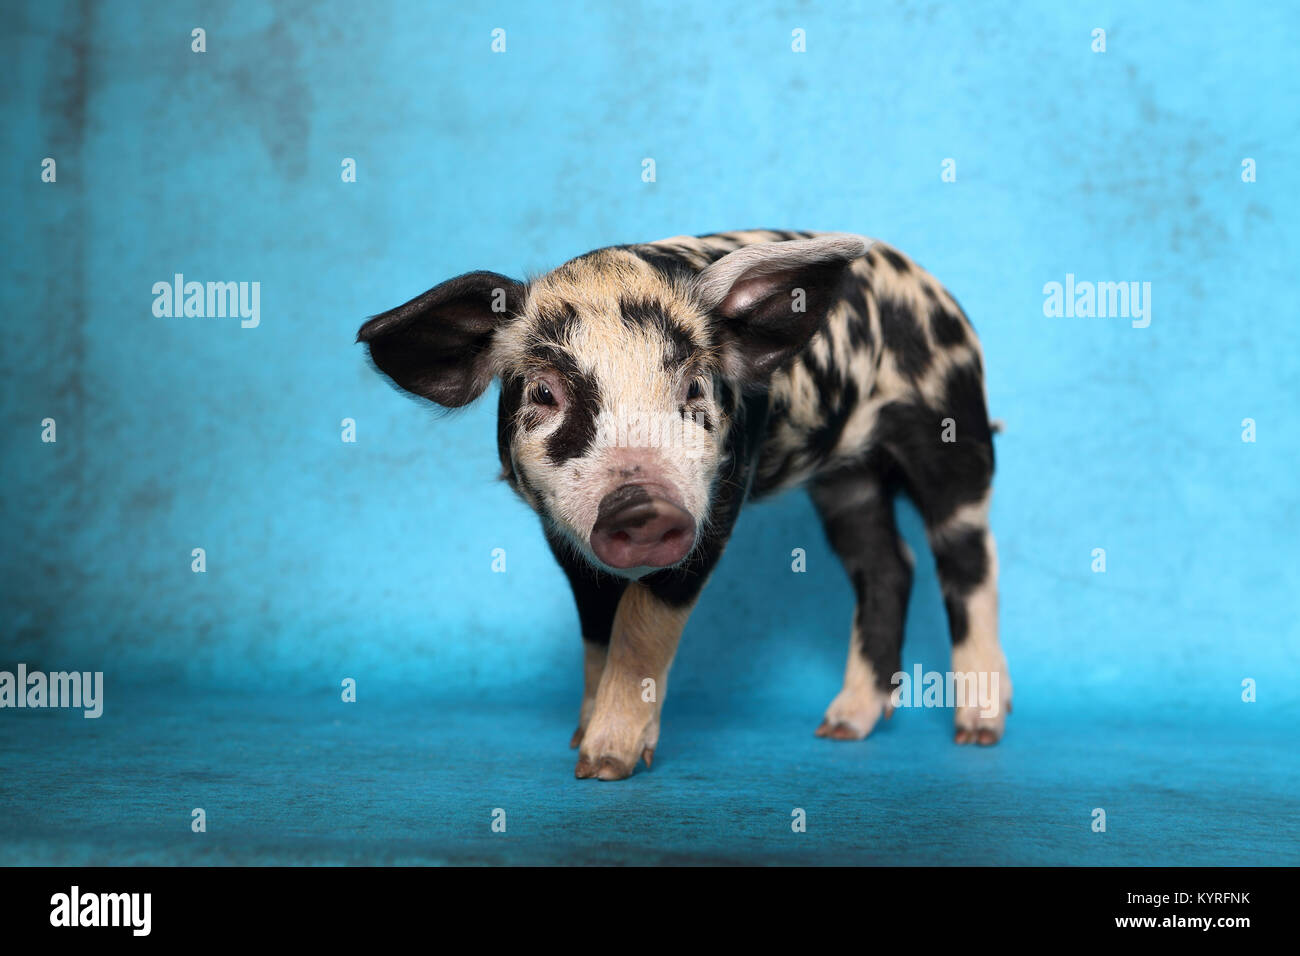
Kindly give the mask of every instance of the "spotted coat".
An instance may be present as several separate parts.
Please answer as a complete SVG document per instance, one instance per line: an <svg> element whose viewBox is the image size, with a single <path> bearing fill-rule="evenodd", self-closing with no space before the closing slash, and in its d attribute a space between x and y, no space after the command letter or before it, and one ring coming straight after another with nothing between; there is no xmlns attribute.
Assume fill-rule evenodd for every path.
<svg viewBox="0 0 1300 956"><path fill-rule="evenodd" d="M859 740L892 711L890 691L897 670L914 562L894 523L893 500L900 491L913 498L925 521L946 603L957 669L1000 677L993 707L956 707L957 741L993 743L1001 736L1011 688L997 634L996 550L988 523L994 460L980 345L962 308L931 275L890 245L839 233L746 230L598 249L524 283L485 271L458 277L365 324L359 333L378 369L403 389L444 406L462 406L499 379L498 441L503 478L541 515L543 530L574 591L585 647L587 684L574 741L581 748L577 776L621 777L654 756L662 699L647 707L638 691L638 672L664 680L686 617L722 553L743 502L806 486L858 596L844 687L828 709L818 735ZM680 422L677 443L652 449L624 439L654 417ZM644 525L653 529L653 551L637 551L626 539ZM626 553L670 555L635 567L610 557ZM679 548L663 544L680 532Z"/></svg>

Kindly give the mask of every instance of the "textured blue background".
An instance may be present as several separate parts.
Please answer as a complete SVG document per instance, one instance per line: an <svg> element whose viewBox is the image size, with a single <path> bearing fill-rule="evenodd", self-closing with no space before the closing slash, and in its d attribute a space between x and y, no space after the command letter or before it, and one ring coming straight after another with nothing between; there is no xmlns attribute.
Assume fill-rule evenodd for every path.
<svg viewBox="0 0 1300 956"><path fill-rule="evenodd" d="M769 860L1074 863L1300 862L1300 765L1293 737L1300 695L1295 283L1300 87L1292 49L1300 14L1281 1L1238 13L1214 4L495 4L16 4L0 43L9 76L3 88L0 424L4 473L1 667L106 671L105 717L0 710L0 862ZM574 782L566 744L580 696L581 651L571 599L530 512L495 480L494 400L442 419L397 398L351 344L359 321L461 271L539 272L599 245L750 226L851 230L891 241L935 273L962 302L984 340L992 415L1003 420L994 522L1001 549L1003 637L1017 689L1008 738L993 751L952 748L946 712L904 712L863 745L832 745L811 735L840 681L853 599L802 494L748 510L682 641L655 769L619 786ZM1066 276L1153 283L1153 321L1043 318L1043 285ZM260 281L262 321L153 317L151 285L178 272L198 281ZM921 560L904 661L943 670L948 646L934 573ZM493 806L511 813L508 837L487 832ZM209 810L209 834L188 833L193 806ZM809 833L790 834L790 808L809 809ZM928 554L910 509L903 524L917 554ZM1110 832L1089 832L1091 808L1107 808ZM359 703L339 702L342 678L359 681ZM808 549L808 574L790 573L793 547ZM207 549L207 574L190 573L191 548ZM58 160L58 183L39 182L44 156ZM58 444L40 443L44 417L58 420ZM492 28L507 29L508 53L489 51ZM193 27L207 29L207 53L189 51ZM1108 29L1106 54L1090 51L1092 28ZM1258 161L1258 183L1240 181L1242 158ZM1242 679L1258 681L1258 703L1240 702ZM791 29L807 30L807 53L790 52ZM357 420L357 444L340 441L342 418ZM358 182L341 182L342 158L357 159ZM642 157L657 160L658 182L641 182ZM1242 443L1242 419L1258 421L1258 443ZM496 547L507 549L508 573L490 572ZM1107 549L1107 573L1089 569L1096 547ZM939 179L946 157L957 160L957 183Z"/></svg>

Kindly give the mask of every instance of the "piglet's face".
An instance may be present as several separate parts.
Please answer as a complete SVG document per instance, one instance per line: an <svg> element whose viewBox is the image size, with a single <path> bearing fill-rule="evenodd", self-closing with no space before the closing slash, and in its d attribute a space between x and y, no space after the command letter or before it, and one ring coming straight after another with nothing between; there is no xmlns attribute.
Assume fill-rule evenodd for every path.
<svg viewBox="0 0 1300 956"><path fill-rule="evenodd" d="M565 266L531 284L520 316L501 331L496 345L502 383L501 422L503 466L517 491L594 564L629 577L679 563L688 556L709 516L709 505L731 410L725 406L709 318L692 300L627 253L609 251Z"/></svg>
<svg viewBox="0 0 1300 956"><path fill-rule="evenodd" d="M629 251L609 248L583 256L526 285L492 273L473 273L454 279L367 323L359 333L377 367L400 387L445 406L458 407L477 397L494 377L501 379L498 434L504 477L562 538L597 567L631 578L686 561L708 522L711 501L741 391L763 387L773 371L800 349L825 318L825 308L847 264L866 249L858 236L829 237L750 246L721 257L688 279L671 278Z"/></svg>

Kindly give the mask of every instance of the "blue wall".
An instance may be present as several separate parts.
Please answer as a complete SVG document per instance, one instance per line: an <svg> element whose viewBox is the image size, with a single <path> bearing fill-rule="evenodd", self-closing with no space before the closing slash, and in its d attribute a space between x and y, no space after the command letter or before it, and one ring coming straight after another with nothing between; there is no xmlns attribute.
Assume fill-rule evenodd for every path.
<svg viewBox="0 0 1300 956"><path fill-rule="evenodd" d="M985 344L992 415L1003 420L994 522L1002 553L1004 639L1022 708L1088 721L1095 711L1238 715L1242 678L1260 681L1258 711L1283 722L1298 703L1296 318L1298 14L1285 3L1256 5L1248 16L1208 3L1090 4L579 4L93 4L34 2L19 5L0 44L8 71L0 133L6 253L0 263L6 331L0 382L4 476L1 664L108 671L110 684L331 694L345 675L392 693L489 699L506 709L521 686L576 709L581 657L572 602L531 515L495 478L494 400L441 420L399 397L368 368L352 338L360 321L460 271L539 272L598 245L749 226L861 231L902 247L943 280L969 312ZM681 645L670 702L740 711L774 701L818 713L839 687L852 599L804 497L750 508ZM153 316L151 286L180 272L190 279L261 282L261 323ZM1152 282L1153 321L1043 317L1043 286L1066 277ZM910 618L906 661L943 668L947 642L934 574L923 560ZM808 549L808 574L790 573L793 547ZM57 444L40 442L42 418L57 419ZM507 29L507 53L490 52L492 28ZM491 550L506 548L508 573L491 573ZM193 27L207 29L207 53L190 52ZM807 30L807 53L791 53L791 29ZM206 548L207 573L190 572L193 547ZM57 183L39 181L45 156L57 159ZM1241 182L1242 158L1257 160L1258 182ZM341 182L342 158L356 158L357 183ZM657 183L641 182L642 158L657 160ZM1093 548L1107 549L1107 573L1091 572ZM919 521L908 511L905 528L920 554ZM1089 49L1097 26L1108 30L1105 54ZM1258 442L1242 442L1242 419L1257 421ZM357 421L357 443L339 440L346 417ZM940 181L946 157L956 159L957 182Z"/></svg>

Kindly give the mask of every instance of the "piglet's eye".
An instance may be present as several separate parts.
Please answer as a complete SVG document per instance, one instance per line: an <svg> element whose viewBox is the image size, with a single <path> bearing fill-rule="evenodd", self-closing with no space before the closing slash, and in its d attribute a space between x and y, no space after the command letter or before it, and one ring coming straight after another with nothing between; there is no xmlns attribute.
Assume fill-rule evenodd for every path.
<svg viewBox="0 0 1300 956"><path fill-rule="evenodd" d="M529 397L531 401L536 404L544 406L555 406L557 403L554 395L549 387L544 383L538 382L531 388Z"/></svg>
<svg viewBox="0 0 1300 956"><path fill-rule="evenodd" d="M688 401L702 397L703 389L699 379L693 379L689 385L686 397Z"/></svg>

